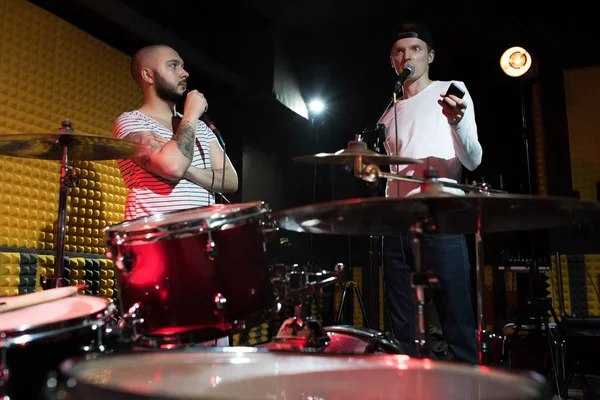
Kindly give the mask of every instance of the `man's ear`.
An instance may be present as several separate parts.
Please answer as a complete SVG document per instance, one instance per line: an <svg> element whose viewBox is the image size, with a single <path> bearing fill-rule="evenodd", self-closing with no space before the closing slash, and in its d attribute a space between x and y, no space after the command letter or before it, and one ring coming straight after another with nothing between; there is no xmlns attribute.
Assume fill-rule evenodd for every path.
<svg viewBox="0 0 600 400"><path fill-rule="evenodd" d="M140 72L143 81L144 81L150 84L152 84L154 81L154 75L153 71L148 68L142 68Z"/></svg>
<svg viewBox="0 0 600 400"><path fill-rule="evenodd" d="M433 61L435 57L435 52L432 48L429 52L428 56L429 62L427 63L431 64Z"/></svg>

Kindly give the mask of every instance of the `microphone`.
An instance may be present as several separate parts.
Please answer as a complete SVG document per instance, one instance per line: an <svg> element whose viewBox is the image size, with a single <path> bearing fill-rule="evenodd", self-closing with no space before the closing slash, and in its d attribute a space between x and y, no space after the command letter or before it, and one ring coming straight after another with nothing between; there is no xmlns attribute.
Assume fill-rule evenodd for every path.
<svg viewBox="0 0 600 400"><path fill-rule="evenodd" d="M394 88L395 93L399 93L403 85L407 78L413 75L415 71L413 66L409 64L407 64L399 76Z"/></svg>
<svg viewBox="0 0 600 400"><path fill-rule="evenodd" d="M220 132L206 112L200 118L209 128L215 135L223 148L223 163L221 184L221 188L220 193L222 200L227 200L224 195L224 186L226 163L226 146L222 136Z"/></svg>

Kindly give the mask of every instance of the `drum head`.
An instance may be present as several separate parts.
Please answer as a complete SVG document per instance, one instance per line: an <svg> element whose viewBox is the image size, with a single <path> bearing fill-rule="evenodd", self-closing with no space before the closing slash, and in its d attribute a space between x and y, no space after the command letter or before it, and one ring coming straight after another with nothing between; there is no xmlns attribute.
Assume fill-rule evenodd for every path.
<svg viewBox="0 0 600 400"><path fill-rule="evenodd" d="M82 398L92 398L101 392L106 394L134 395L139 398L192 399L340 399L539 399L545 387L544 379L537 375L521 375L489 369L423 360L414 360L402 355L316 355L262 352L257 349L232 347L205 351L181 351L144 353L103 357L81 362L69 360L61 365L61 371L76 382L74 393Z"/></svg>
<svg viewBox="0 0 600 400"><path fill-rule="evenodd" d="M38 334L45 330L49 333L54 329L72 328L86 323L86 321L97 318L98 315L108 308L110 301L104 298L91 296L75 295L77 296L68 297L11 311L0 313L0 333L7 336L6 341L10 342L11 337L16 344L22 344L34 339L33 335ZM19 337L23 337L23 341L19 342Z"/></svg>
<svg viewBox="0 0 600 400"><path fill-rule="evenodd" d="M264 202L249 202L234 204L221 204L159 214L147 217L142 217L110 226L105 229L105 235L110 238L115 235L119 235L120 245L128 237L132 239L139 238L150 239L154 236L159 238L164 234L168 235L179 232L211 230L217 228L221 230L237 226L271 211Z"/></svg>

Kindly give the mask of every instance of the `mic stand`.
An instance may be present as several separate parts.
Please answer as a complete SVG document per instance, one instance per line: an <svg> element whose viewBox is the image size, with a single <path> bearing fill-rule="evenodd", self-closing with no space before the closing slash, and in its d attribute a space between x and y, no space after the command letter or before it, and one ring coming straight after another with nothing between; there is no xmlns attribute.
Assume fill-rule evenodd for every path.
<svg viewBox="0 0 600 400"><path fill-rule="evenodd" d="M316 200L317 173L317 164L315 163L313 167L313 176L312 199L312 204L315 204ZM309 267L312 267L314 263L313 254L314 239L314 235L310 235L309 242ZM316 134L315 144L316 148L315 152L318 153L319 151L318 146L319 148L319 125L317 125L315 134ZM315 118L313 115L311 118L311 130L315 131Z"/></svg>
<svg viewBox="0 0 600 400"><path fill-rule="evenodd" d="M398 149L398 131L397 110L397 96L398 92L402 98L404 96L403 91L403 87L400 83L400 80L398 80L395 85L393 96L394 115L395 135L395 151L393 155L397 157L399 152ZM397 182L397 197L400 198L400 182ZM398 166L396 166L396 173L398 173Z"/></svg>
<svg viewBox="0 0 600 400"><path fill-rule="evenodd" d="M221 204L224 204L224 200L226 200L224 193L225 169L226 171L226 145L220 132L218 128L211 122L209 127L213 132L217 138L223 149L223 157L222 170L221 189L219 193L221 197ZM229 204L230 202L227 200Z"/></svg>

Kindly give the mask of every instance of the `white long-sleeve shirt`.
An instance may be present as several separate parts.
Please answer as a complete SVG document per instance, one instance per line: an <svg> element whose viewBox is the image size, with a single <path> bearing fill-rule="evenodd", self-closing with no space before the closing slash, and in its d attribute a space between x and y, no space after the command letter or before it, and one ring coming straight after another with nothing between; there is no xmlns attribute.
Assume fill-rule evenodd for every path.
<svg viewBox="0 0 600 400"><path fill-rule="evenodd" d="M390 171L408 176L423 177L424 170L430 167L437 168L440 177L455 182L460 181L462 166L472 171L481 163L482 149L478 140L473 101L463 82L452 81L465 92L463 99L467 104L465 115L457 125L450 125L442 112L442 107L437 101L443 98L440 95L446 92L452 82L448 81L434 81L415 96L399 101L395 104L397 121L394 120L394 104L383 116L380 122L386 125L386 141L384 146L388 155L422 159L424 164L392 165ZM419 184L388 179L386 190L386 197L402 197L420 192ZM443 188L450 193L465 194L458 189ZM396 146L396 121L398 129Z"/></svg>

